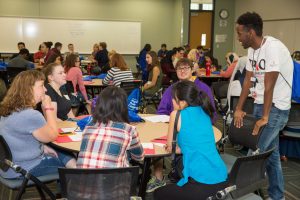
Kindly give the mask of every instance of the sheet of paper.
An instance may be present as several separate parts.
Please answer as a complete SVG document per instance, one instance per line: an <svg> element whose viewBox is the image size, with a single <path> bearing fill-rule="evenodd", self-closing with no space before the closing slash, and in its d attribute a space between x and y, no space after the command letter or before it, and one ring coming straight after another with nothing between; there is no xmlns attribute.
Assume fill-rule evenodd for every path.
<svg viewBox="0 0 300 200"><path fill-rule="evenodd" d="M165 147L166 144L164 143L153 142L154 145L161 147Z"/></svg>
<svg viewBox="0 0 300 200"><path fill-rule="evenodd" d="M154 147L153 143L142 143L143 148L152 149L154 149Z"/></svg>
<svg viewBox="0 0 300 200"><path fill-rule="evenodd" d="M147 155L151 155L155 154L155 151L153 143L142 143L143 149L144 149L144 153Z"/></svg>
<svg viewBox="0 0 300 200"><path fill-rule="evenodd" d="M76 134L74 135L67 136L74 142L81 141L82 139L82 135L80 134Z"/></svg>
<svg viewBox="0 0 300 200"><path fill-rule="evenodd" d="M150 121L155 123L160 122L169 122L169 118L171 118L167 115L155 115L153 116L147 116L142 118L145 120Z"/></svg>

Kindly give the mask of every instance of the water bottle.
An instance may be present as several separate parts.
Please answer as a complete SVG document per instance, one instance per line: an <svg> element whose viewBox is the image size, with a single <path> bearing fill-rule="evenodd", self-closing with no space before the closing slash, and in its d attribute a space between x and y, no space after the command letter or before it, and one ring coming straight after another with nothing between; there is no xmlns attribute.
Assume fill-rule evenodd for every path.
<svg viewBox="0 0 300 200"><path fill-rule="evenodd" d="M206 63L206 76L210 76L211 72L211 63L212 62L208 61Z"/></svg>
<svg viewBox="0 0 300 200"><path fill-rule="evenodd" d="M88 76L89 75L91 75L91 64L88 64L87 69Z"/></svg>

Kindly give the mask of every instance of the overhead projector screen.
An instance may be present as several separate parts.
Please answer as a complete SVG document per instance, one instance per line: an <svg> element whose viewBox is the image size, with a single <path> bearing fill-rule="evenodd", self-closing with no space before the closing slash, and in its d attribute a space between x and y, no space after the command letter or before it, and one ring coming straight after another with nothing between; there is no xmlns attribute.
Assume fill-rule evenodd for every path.
<svg viewBox="0 0 300 200"><path fill-rule="evenodd" d="M33 53L37 51L40 44L47 41L60 42L63 44L62 54L67 50L67 45L70 43L74 44L76 52L83 54L90 54L92 51L93 44L106 41L108 50L113 49L122 54L138 54L141 47L141 22L111 21L83 20L50 19L30 18L4 17L0 17L1 30L0 33L0 52L5 53L17 53L17 43L21 41L25 43L30 52Z"/></svg>

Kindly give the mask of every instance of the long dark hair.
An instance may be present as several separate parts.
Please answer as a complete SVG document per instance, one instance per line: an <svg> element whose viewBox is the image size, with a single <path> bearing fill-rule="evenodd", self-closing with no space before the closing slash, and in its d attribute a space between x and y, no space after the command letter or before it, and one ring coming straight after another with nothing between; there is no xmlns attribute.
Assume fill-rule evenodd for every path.
<svg viewBox="0 0 300 200"><path fill-rule="evenodd" d="M104 123L108 123L108 121L121 122L129 123L128 111L127 104L127 95L125 91L121 88L113 86L109 86L104 89L100 94L97 100L95 110L93 114L93 118L94 122Z"/></svg>
<svg viewBox="0 0 300 200"><path fill-rule="evenodd" d="M76 67L75 66L76 61L79 56L76 54L70 54L66 57L65 66L65 73L67 73L72 67Z"/></svg>
<svg viewBox="0 0 300 200"><path fill-rule="evenodd" d="M209 98L205 92L199 90L196 85L192 82L188 80L184 80L174 84L172 88L172 97L176 102L181 101L186 101L189 107L190 106L201 106L205 112L207 114L208 114L211 119L213 119L214 113L214 109L210 102Z"/></svg>
<svg viewBox="0 0 300 200"><path fill-rule="evenodd" d="M152 60L152 63L151 64L147 64L147 71L149 72L156 66L160 66L160 64L158 58L158 57L155 51L150 51L146 54L147 56L147 54L151 56Z"/></svg>

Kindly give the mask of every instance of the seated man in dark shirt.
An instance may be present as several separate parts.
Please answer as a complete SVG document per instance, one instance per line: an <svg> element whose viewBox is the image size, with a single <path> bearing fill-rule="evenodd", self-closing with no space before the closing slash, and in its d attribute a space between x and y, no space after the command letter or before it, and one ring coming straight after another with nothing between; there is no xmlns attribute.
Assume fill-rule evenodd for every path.
<svg viewBox="0 0 300 200"><path fill-rule="evenodd" d="M9 61L8 66L7 64L8 69L10 67L19 68L32 69L34 68L34 64L32 62L28 61L29 55L30 55L28 49L24 48L22 49L21 49L18 56Z"/></svg>
<svg viewBox="0 0 300 200"><path fill-rule="evenodd" d="M19 52L21 49L25 49L26 47L24 42L18 42L18 48ZM34 62L34 59L32 54L30 54L29 53L28 58L27 60L31 62ZM11 60L19 55L19 53L14 53L16 54L13 54L11 58L10 57Z"/></svg>

